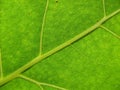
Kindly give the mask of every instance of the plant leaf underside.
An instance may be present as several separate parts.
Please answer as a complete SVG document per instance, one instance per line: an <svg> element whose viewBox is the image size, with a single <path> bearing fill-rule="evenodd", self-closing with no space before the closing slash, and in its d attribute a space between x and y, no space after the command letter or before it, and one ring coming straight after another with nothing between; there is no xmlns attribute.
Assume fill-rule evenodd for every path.
<svg viewBox="0 0 120 90"><path fill-rule="evenodd" d="M8 75L6 74L8 76L4 76L4 66L5 60L3 59L7 58L3 50L4 46L8 46L1 43L0 58L0 75L1 77L0 82L0 86L1 90L10 87L8 84L12 81L12 83L16 83L14 81L16 78L20 83L21 81L22 84L23 80L29 81L28 87L32 83L36 84L32 86L30 90L34 90L32 88L36 89L47 90L51 90L55 89L64 90L70 89L72 90L85 89L89 87L96 90L97 87L100 87L104 89L107 88L112 88L112 90L120 88L120 84L119 81L120 79L116 80L116 78L119 78L119 74L118 71L120 70L115 68L119 68L119 58L120 46L119 48L120 43L118 43L120 38L119 34L115 33L118 31L113 31L110 27L108 28L106 27L110 25L109 22L110 20L110 23L114 23L116 19L114 21L114 18L118 17L118 20L119 18L120 8L118 8L112 12L108 14L107 13L106 8L107 4L107 0L101 0L102 2L103 14L103 18L102 18L94 24L93 24L87 29L83 31L79 34L74 34L71 38L64 41L64 43L61 39L62 44L57 44L57 42L55 47L52 43L50 47L49 42L48 43L49 47L47 51L44 51L45 48L47 44L46 45L44 44L45 40L46 25L47 26L48 26L49 34L50 32L49 28L52 26L47 25L52 21L48 21L54 19L49 19L52 18L47 15L51 14L55 14L57 12L57 8L60 9L63 7L59 8L58 7L63 5L61 1L56 2L53 8L54 9L54 13L50 13L49 11L51 7L52 3L52 1L47 0L46 4L45 5L45 9L43 10L43 14L40 15L44 17L42 18L41 19L41 24L40 39L38 40L36 41L38 46L33 48L39 48L39 55L36 54L37 57L34 56L29 58L31 58L36 57L35 58L29 61L25 62L15 70ZM89 41L90 44L89 39L93 38L93 36L98 35L99 38L99 32L106 33L107 35L102 36L106 38L108 36L114 40L115 42L110 42L111 45L105 43L110 43L107 39L108 42L104 41L99 44L100 41L98 41L98 44L93 43L94 41L98 40L95 37L92 43L92 45L96 44L96 47L91 47L92 51L92 52L88 48L87 50L92 53L95 54L96 57L92 56L90 53L86 52L85 57L87 58L83 58L83 61L78 61L79 60L80 60L79 54L81 55L84 51L84 50L79 51L79 44L76 42L84 44L84 38L88 43ZM104 65L105 70L101 74L99 77L95 76L91 72L99 72L99 68L98 67L95 71L92 71L92 68L96 67L97 64L100 68L100 70L103 70L101 66ZM79 77L79 75L81 76L75 84L68 80L66 80L66 77L70 76L71 78L71 73L75 74L72 79ZM90 77L89 75L89 81L86 80L84 81L85 75L84 76L85 71L83 71L82 67L86 67L88 70L86 73L91 75ZM39 75L35 78L35 74L33 68L38 68L34 70L40 72L38 67L40 67L42 71L41 74L41 78ZM90 64L90 67L89 66L87 61L85 60L89 60L86 55L88 55L89 58L98 60L96 64L96 61L91 61L95 63L94 64ZM60 58L63 53L64 54L69 53L71 49L73 50L74 48L75 54L72 50L72 55L69 54L68 57ZM106 56L110 50L112 50L114 57L108 56ZM107 60L116 60L113 62L109 61L109 63L104 63L107 61L102 61L102 62L99 60L103 60L107 57ZM84 65L86 62L86 66L84 66L81 64L80 71L75 68L78 68L78 63L83 63ZM112 80L115 82L113 83L104 83L106 82L106 78L110 78L107 80ZM56 25L64 21L60 20L62 21L57 21L59 18L53 21L57 20L56 21ZM83 80L85 83L84 84L80 81L81 85L78 84L79 80ZM97 46L98 48L94 53L92 48L96 48ZM116 27L120 30L119 24L119 20L118 22L118 27L116 23ZM48 76L44 74L47 69L48 71ZM34 79L30 78L32 73L33 74L35 79ZM17 5L19 3L23 4L23 2L22 1L18 2L16 0ZM72 65L74 65L75 69L74 68L72 72L71 66ZM29 37L28 39L32 44L34 47L34 42L31 42ZM42 80L43 82L39 82L43 77L44 76L46 77ZM62 64L58 64L59 61L60 59L64 62L60 61ZM111 68L115 70L111 71L106 71L111 69L108 68ZM95 79L99 80L96 83L98 84L93 84L95 83ZM3 27L1 33L1 34L5 31ZM3 38L2 34L1 36L2 42L4 42ZM11 53L13 51L11 47L9 52ZM46 78L47 78L50 77L50 80L46 81ZM34 13L30 16L37 16ZM106 54L104 56L101 54L102 52ZM37 27L39 26L38 20L36 28ZM53 48L53 46L56 48L50 49L52 45ZM55 28L62 29L59 26ZM64 84L58 82L67 82ZM17 44L15 44L15 48L17 48ZM52 79L53 83L54 84L48 84L51 83ZM113 49L109 46L113 46L114 45ZM46 68L45 64L49 65ZM91 68L90 71L91 71L89 74L89 68ZM72 59L71 59L70 55L74 58ZM54 80L58 81L57 82L57 86L55 81ZM90 86L90 83L93 85L95 86ZM34 34L35 30L31 33ZM75 62L72 60L77 60L76 59L78 60ZM69 18L65 19L69 21ZM74 26L72 29L76 29ZM102 29L104 31L102 31L98 29ZM30 43L28 41L24 43ZM86 45L84 45L80 47L84 47ZM19 55L20 51L19 53L17 49L18 55ZM55 66L49 66L53 64ZM59 80L63 78L63 81ZM104 57L102 58L99 56L103 56ZM62 68L61 69L61 65L64 67ZM64 69L66 68L65 72L64 73ZM48 82L49 83L42 83L44 82ZM25 49L29 51L29 47L28 49ZM109 66L113 64L114 66ZM68 82L70 84L66 85ZM27 34L30 31L28 30ZM49 40L52 42L52 39ZM38 44L38 41L39 41L40 44ZM107 50L109 51L107 53L106 49ZM57 57L56 53L57 54L59 55ZM53 63L51 60L54 60ZM77 86L72 86L72 85L76 85ZM99 51L97 50L101 50L101 52ZM23 55L23 59L25 59L24 57ZM112 72L112 74L108 74ZM12 88L15 86L11 86ZM25 89L23 86L23 90ZM57 40L56 37L54 38ZM115 47L116 42L117 44ZM15 57L10 56L13 58ZM64 58L66 61L63 60ZM43 61L40 63L38 62ZM72 2L72 1L73 0L69 1ZM83 6L79 7L82 8L82 7ZM9 38L9 37L10 36L6 37ZM10 42L12 42L11 39ZM49 59L51 59L50 60L46 60ZM118 64L115 64L115 62ZM114 74L113 75L113 76L110 75ZM87 87L86 88L82 88L85 87ZM56 17L58 16L53 16ZM11 18L13 17L8 17ZM104 43L103 45L101 44ZM22 58L21 56L20 59ZM51 71L48 70L50 69ZM67 71L70 70L69 72ZM60 74L63 73L65 74ZM92 80L93 77L93 82ZM40 87L35 87L38 86ZM7 89L10 90L12 89Z"/></svg>

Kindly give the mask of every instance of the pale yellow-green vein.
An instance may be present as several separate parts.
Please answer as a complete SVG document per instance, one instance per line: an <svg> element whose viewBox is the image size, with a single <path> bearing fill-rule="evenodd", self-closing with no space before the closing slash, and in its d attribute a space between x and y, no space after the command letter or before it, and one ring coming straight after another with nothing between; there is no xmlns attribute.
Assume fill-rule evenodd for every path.
<svg viewBox="0 0 120 90"><path fill-rule="evenodd" d="M117 38L120 39L120 36L115 33L104 26L102 24L100 27L104 29L105 30L110 33Z"/></svg>
<svg viewBox="0 0 120 90"><path fill-rule="evenodd" d="M105 0L102 0L103 6L104 18L106 15L106 11L105 4Z"/></svg>
<svg viewBox="0 0 120 90"><path fill-rule="evenodd" d="M47 11L48 10L49 0L47 0L45 9L43 17L42 25L40 35L40 56L42 53L42 48L43 50L42 46L43 40L43 35L45 23Z"/></svg>
<svg viewBox="0 0 120 90"><path fill-rule="evenodd" d="M3 77L3 73L2 64L2 58L1 51L1 47L0 50L0 79L4 78Z"/></svg>
<svg viewBox="0 0 120 90"><path fill-rule="evenodd" d="M68 90L64 88L62 88L62 87L51 84L40 82L39 82L35 80L30 78L23 75L20 75L19 77L31 82L39 86L43 85L46 86L52 87L60 90Z"/></svg>

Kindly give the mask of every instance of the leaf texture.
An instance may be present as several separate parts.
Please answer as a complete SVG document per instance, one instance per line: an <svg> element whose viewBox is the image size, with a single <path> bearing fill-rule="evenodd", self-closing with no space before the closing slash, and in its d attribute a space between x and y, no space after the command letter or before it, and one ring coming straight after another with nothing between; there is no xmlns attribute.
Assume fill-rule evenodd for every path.
<svg viewBox="0 0 120 90"><path fill-rule="evenodd" d="M1 71L0 74L1 74L0 90L107 90L105 89L112 90L120 90L120 13L120 0L68 0L70 1L64 0L57 0L59 1L53 0L1 0L1 24L0 37L1 41L0 45L1 49L1 61L0 66ZM45 58L41 61L22 71L21 73L15 74L13 73L16 71L25 65L38 56L43 55L47 53L58 46L71 39L77 35L83 32L95 24L104 17L106 17L112 13L116 11L117 9L119 12L108 19L93 31L85 35L82 38L67 46L61 50ZM3 84L1 84L6 79L7 75L8 77L12 74L16 77ZM47 3L48 7L46 8Z"/></svg>

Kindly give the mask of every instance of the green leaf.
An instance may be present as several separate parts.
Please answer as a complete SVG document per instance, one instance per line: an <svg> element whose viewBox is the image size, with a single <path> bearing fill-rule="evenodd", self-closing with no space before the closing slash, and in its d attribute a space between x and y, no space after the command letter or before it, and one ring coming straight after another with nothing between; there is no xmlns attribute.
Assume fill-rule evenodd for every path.
<svg viewBox="0 0 120 90"><path fill-rule="evenodd" d="M0 69L0 90L107 90L120 90L120 28L120 0L68 0L7 0L1 0L1 21L0 28L1 26L0 35Z"/></svg>

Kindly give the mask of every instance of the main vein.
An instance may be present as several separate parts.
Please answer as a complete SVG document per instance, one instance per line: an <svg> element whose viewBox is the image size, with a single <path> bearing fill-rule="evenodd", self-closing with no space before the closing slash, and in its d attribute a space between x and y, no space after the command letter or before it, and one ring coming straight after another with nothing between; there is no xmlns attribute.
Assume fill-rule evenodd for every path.
<svg viewBox="0 0 120 90"><path fill-rule="evenodd" d="M18 69L12 73L1 80L0 81L0 86L1 86L15 78L19 76L19 74L20 74L26 70L39 62L44 59L52 55L66 47L70 45L76 41L84 37L95 30L96 29L105 22L117 14L120 13L120 9L117 10L109 15L105 17L104 17L99 21L95 24L86 30L81 33L77 35L71 39L60 45L53 49L42 55L40 55L35 58L29 62Z"/></svg>

